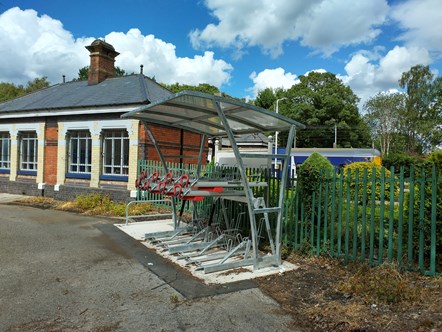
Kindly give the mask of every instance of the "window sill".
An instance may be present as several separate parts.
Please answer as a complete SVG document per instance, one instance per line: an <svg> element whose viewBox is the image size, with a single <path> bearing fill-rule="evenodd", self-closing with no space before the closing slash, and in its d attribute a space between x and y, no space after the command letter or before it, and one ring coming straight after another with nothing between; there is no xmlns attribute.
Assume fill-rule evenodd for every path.
<svg viewBox="0 0 442 332"><path fill-rule="evenodd" d="M67 178L82 179L86 179L90 180L91 178L91 174L83 173L66 173L65 177Z"/></svg>
<svg viewBox="0 0 442 332"><path fill-rule="evenodd" d="M128 176L112 175L101 175L100 178L100 180L109 181L118 181L127 182L128 180Z"/></svg>
<svg viewBox="0 0 442 332"><path fill-rule="evenodd" d="M28 175L35 176L37 175L37 171L25 170L20 170L16 172L18 173L16 174L21 175Z"/></svg>
<svg viewBox="0 0 442 332"><path fill-rule="evenodd" d="M10 169L0 169L0 174L10 174Z"/></svg>

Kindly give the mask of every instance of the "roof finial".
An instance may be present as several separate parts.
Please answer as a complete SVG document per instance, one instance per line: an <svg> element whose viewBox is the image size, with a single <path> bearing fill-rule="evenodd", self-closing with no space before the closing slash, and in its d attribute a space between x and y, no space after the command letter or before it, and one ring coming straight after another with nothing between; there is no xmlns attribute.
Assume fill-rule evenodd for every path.
<svg viewBox="0 0 442 332"><path fill-rule="evenodd" d="M140 74L143 75L143 67L144 67L142 63L140 66Z"/></svg>

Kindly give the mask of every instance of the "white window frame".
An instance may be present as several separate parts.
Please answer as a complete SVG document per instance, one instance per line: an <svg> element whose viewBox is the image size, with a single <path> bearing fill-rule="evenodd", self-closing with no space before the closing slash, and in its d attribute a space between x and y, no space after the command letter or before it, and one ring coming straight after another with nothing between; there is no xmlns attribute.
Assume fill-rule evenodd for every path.
<svg viewBox="0 0 442 332"><path fill-rule="evenodd" d="M10 166L11 142L10 136L8 132L0 132L0 170L10 170Z"/></svg>
<svg viewBox="0 0 442 332"><path fill-rule="evenodd" d="M90 131L86 130L80 130L76 131L69 131L68 138L68 159L67 172L73 174L91 174L92 164L92 140L91 136ZM84 154L81 153L84 148ZM77 151L75 155L74 151Z"/></svg>
<svg viewBox="0 0 442 332"><path fill-rule="evenodd" d="M102 174L106 176L128 176L129 170L129 137L126 129L115 129L113 130L105 130L102 134Z"/></svg>
<svg viewBox="0 0 442 332"><path fill-rule="evenodd" d="M21 132L19 137L20 143L19 148L20 146L20 156L19 171L37 171L38 163L38 138L36 132Z"/></svg>

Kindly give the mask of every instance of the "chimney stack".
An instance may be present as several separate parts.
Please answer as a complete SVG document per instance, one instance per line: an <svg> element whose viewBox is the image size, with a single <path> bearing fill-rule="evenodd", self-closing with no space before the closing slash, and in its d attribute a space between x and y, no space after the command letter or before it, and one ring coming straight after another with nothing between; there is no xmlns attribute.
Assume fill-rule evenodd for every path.
<svg viewBox="0 0 442 332"><path fill-rule="evenodd" d="M114 68L115 59L120 53L116 52L113 46L101 40L97 39L90 46L86 46L90 53L90 65L88 75L88 85L94 85L99 83L110 77L115 77L115 66Z"/></svg>

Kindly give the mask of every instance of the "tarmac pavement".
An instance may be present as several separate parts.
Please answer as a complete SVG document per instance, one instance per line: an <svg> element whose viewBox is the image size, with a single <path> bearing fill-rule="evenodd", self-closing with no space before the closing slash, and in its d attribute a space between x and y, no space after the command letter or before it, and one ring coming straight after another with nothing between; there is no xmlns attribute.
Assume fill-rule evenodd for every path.
<svg viewBox="0 0 442 332"><path fill-rule="evenodd" d="M112 220L85 216L72 213L6 204L18 198L0 194L0 331L206 331L291 331L291 318L282 313L277 303L263 294L251 280L225 285L208 286L172 264L115 227Z"/></svg>

